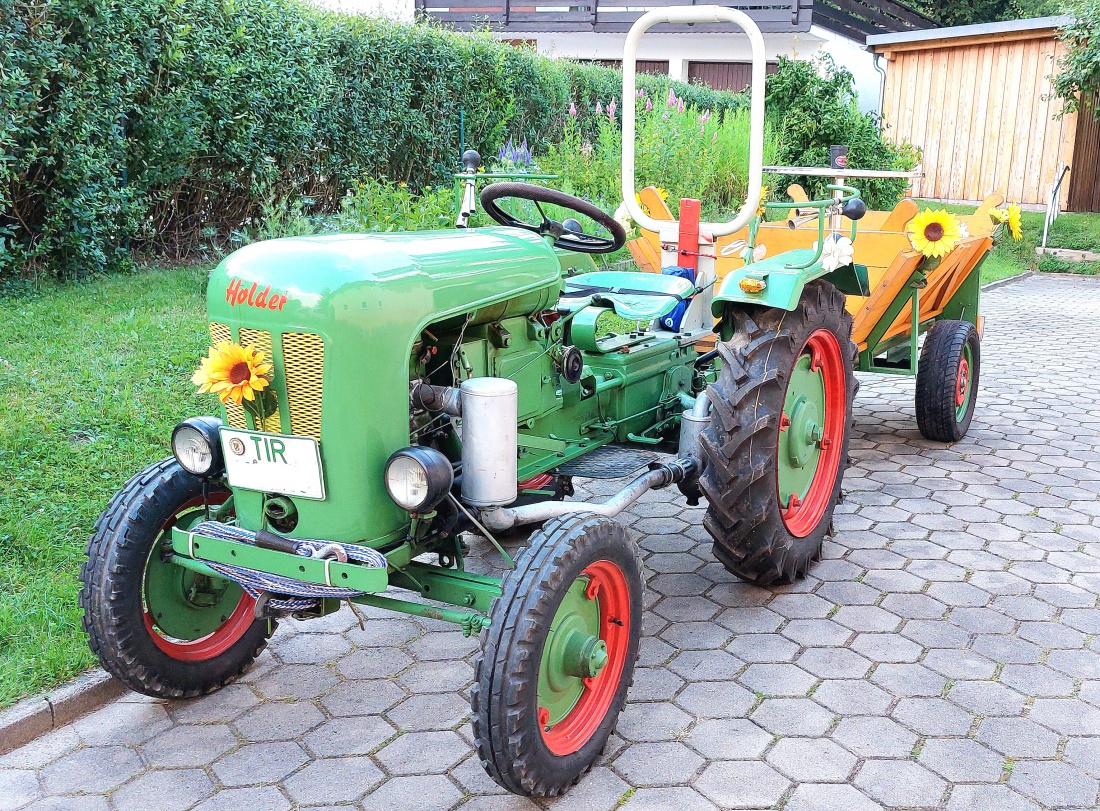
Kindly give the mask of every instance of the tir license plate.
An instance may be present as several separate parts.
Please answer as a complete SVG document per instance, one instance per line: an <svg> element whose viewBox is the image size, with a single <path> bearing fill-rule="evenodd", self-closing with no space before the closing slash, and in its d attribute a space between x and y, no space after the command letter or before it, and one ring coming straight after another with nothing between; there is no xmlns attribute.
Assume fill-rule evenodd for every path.
<svg viewBox="0 0 1100 811"><path fill-rule="evenodd" d="M221 440L229 484L236 487L324 501L325 493L318 443L314 438L239 430L222 427Z"/></svg>

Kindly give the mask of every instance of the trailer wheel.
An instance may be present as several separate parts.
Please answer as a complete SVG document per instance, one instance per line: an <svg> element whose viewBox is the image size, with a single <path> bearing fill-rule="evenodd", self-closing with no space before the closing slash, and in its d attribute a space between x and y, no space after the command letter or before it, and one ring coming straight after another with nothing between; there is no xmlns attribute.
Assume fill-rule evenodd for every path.
<svg viewBox="0 0 1100 811"><path fill-rule="evenodd" d="M639 551L622 525L606 517L575 514L552 520L535 532L513 571L505 578L502 596L494 600L471 692L474 734L481 763L496 782L513 793L555 797L576 783L598 759L625 703L639 649L643 607L643 580Z"/></svg>
<svg viewBox="0 0 1100 811"><path fill-rule="evenodd" d="M968 430L973 416L979 379L980 361L980 341L975 327L969 321L937 321L929 331L923 345L917 371L915 404L918 427L924 437L933 441L952 442L961 440Z"/></svg>
<svg viewBox="0 0 1100 811"><path fill-rule="evenodd" d="M717 345L722 361L718 380L708 391L713 417L700 442L708 463L700 482L709 504L704 524L714 540L713 554L733 574L760 585L788 583L803 575L811 561L817 559L839 495L847 458L853 398L857 387L853 371L856 349L851 340L852 317L844 310L845 297L830 283L817 280L807 285L795 311L761 308L734 314L736 328L730 340Z"/></svg>
<svg viewBox="0 0 1100 811"><path fill-rule="evenodd" d="M238 678L264 648L277 623L254 617L255 601L235 583L195 574L164 559L168 533L172 526L193 524L205 516L201 480L185 471L170 457L152 465L134 477L119 491L99 518L87 547L87 559L82 566L80 604L84 608L83 627L103 668L132 689L150 696L173 698L190 697L212 691ZM230 494L226 489L214 488L209 497L213 503L224 503Z"/></svg>

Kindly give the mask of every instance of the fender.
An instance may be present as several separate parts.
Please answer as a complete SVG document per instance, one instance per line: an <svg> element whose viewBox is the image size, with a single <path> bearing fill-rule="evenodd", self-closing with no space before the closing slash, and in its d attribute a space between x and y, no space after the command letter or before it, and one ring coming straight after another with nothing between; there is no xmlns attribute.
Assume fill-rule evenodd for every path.
<svg viewBox="0 0 1100 811"><path fill-rule="evenodd" d="M789 311L795 310L805 284L819 278L824 278L831 282L844 294L864 296L869 294L868 274L865 265L853 264L827 273L815 256L817 252L811 249L798 249L766 258L728 273L722 281L718 292L712 301L712 314L717 318L721 317L727 303L750 304L779 308ZM760 292L747 292L740 284L745 279L765 283Z"/></svg>

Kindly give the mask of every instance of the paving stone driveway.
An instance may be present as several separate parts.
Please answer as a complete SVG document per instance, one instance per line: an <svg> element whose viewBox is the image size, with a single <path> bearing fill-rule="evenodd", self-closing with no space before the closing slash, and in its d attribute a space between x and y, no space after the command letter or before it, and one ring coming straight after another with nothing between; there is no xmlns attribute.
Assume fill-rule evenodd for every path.
<svg viewBox="0 0 1100 811"><path fill-rule="evenodd" d="M649 581L642 660L628 705L601 765L564 799L539 805L559 809L804 809L945 808L955 811L1094 808L1097 802L1100 754L1100 281L1037 277L986 294L987 327L977 416L967 439L951 448L921 440L914 424L911 380L866 376L857 401L857 428L834 538L806 581L772 592L737 582L712 560L699 509L687 509L668 491L650 494L625 517L646 553ZM346 609L320 623L285 626L245 680L205 699L174 704L127 697L0 760L0 808L243 811L325 807L375 809L524 809L536 804L502 793L484 774L471 748L466 696L476 642L439 623L370 613L364 631Z"/></svg>

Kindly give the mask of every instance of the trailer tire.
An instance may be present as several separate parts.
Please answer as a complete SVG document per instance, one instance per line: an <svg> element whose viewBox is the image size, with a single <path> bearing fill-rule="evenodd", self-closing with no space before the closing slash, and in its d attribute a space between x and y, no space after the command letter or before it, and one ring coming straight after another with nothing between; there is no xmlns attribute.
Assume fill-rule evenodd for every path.
<svg viewBox="0 0 1100 811"><path fill-rule="evenodd" d="M852 402L858 386L853 372L857 349L851 340L852 319L845 309L845 297L830 283L818 280L807 284L794 311L759 307L726 313L735 322L732 337L717 346L722 361L718 380L707 389L713 417L700 442L707 463L700 483L709 503L704 525L714 540L713 554L733 575L762 586L788 583L804 575L810 563L818 558L840 494L852 423Z"/></svg>
<svg viewBox="0 0 1100 811"><path fill-rule="evenodd" d="M472 723L479 758L492 780L517 795L556 797L578 782L600 756L625 703L639 651L643 608L644 583L639 550L621 523L596 515L573 514L550 520L534 534L503 583L503 594L494 600L490 610L491 624L485 629L471 693ZM591 652L594 644L603 647L606 662L587 678L565 668L592 661L588 654L562 655L578 650ZM580 636L568 636L579 628Z"/></svg>
<svg viewBox="0 0 1100 811"><path fill-rule="evenodd" d="M203 513L202 481L186 471L171 457L147 467L125 484L98 519L86 549L87 558L81 569L82 586L79 602L84 611L82 625L102 667L134 691L161 698L186 698L208 693L237 679L264 648L277 623L272 619L256 619L253 614L254 601L235 584L228 584L212 604L189 611L184 596L170 592L179 567L157 556L166 532L179 518ZM213 629L207 634L173 636L164 633L159 622L174 627L202 623ZM214 486L210 494L214 503L224 502L230 491ZM161 595L162 611L158 611L149 597L152 592ZM179 570L181 590L189 575ZM167 610L172 618L162 617Z"/></svg>
<svg viewBox="0 0 1100 811"><path fill-rule="evenodd" d="M980 342L977 331L971 323L965 321L945 320L935 322L927 334L922 348L917 372L915 400L917 425L922 435L929 440L944 442L960 441L968 431L974 412L980 373Z"/></svg>

